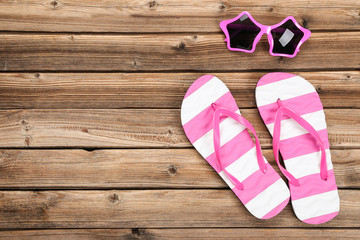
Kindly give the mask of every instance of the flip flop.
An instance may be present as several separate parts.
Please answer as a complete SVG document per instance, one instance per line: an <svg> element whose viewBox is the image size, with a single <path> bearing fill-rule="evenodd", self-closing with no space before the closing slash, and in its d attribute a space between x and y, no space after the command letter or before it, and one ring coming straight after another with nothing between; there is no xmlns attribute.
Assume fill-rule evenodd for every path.
<svg viewBox="0 0 360 240"><path fill-rule="evenodd" d="M302 221L311 224L318 224L326 222L335 217L339 211L339 197L331 160L326 122L322 104L318 94L313 86L303 78L289 73L270 73L265 75L258 81L256 89L256 101L259 112L270 133L273 137L273 147L275 158L282 173L288 178L292 204L296 216ZM279 157L279 150L284 161L285 168L280 164Z"/></svg>
<svg viewBox="0 0 360 240"><path fill-rule="evenodd" d="M205 75L196 80L190 87L187 92L182 103L181 110L181 119L185 134L196 149L207 161L223 179L249 211L256 217L262 219L268 219L278 214L288 203L290 196L288 188L283 180L262 155L261 148L255 130L247 120L241 116L237 105L229 90L223 82L216 77L209 75ZM248 131L252 132L255 137L255 145Z"/></svg>

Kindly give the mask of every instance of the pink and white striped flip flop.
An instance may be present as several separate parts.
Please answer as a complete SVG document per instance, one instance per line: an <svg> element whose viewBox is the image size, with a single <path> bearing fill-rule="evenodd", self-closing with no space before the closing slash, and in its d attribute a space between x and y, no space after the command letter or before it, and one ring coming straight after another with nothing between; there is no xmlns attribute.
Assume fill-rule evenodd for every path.
<svg viewBox="0 0 360 240"><path fill-rule="evenodd" d="M210 75L205 75L196 80L189 88L184 98L181 109L181 119L184 130L187 137L197 150L208 162L223 179L233 191L249 211L256 217L262 219L268 219L278 214L288 203L290 196L289 190L285 183L262 155L261 148L255 130L247 120L241 116L235 100L226 86L222 81L215 77ZM255 145L248 131L249 129L255 137L256 143Z"/></svg>
<svg viewBox="0 0 360 240"><path fill-rule="evenodd" d="M296 216L303 222L311 224L318 224L326 222L335 217L339 211L339 197L331 160L326 122L322 104L318 94L313 86L303 78L289 73L270 73L265 75L258 81L256 89L256 100L259 112L270 133L273 137L273 147L275 158L283 174L288 178L292 204ZM285 169L279 162L279 150L284 160Z"/></svg>

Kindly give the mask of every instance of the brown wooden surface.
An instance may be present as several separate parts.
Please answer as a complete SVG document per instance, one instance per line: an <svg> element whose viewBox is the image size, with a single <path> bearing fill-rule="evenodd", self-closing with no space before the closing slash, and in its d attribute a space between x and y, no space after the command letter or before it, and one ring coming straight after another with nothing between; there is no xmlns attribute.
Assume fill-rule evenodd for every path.
<svg viewBox="0 0 360 240"><path fill-rule="evenodd" d="M0 228L141 228L209 227L314 227L297 220L289 204L278 216L265 221L257 219L249 213L230 189L220 190L201 189L197 190L172 190L119 190L97 191L93 190L39 191L0 191ZM360 223L358 220L360 200L360 190L339 190L341 203L339 215L333 220L323 224L320 226L337 228L348 227L360 227Z"/></svg>
<svg viewBox="0 0 360 240"><path fill-rule="evenodd" d="M183 229L103 229L47 230L6 231L0 232L0 237L5 240L9 239L24 240L56 240L60 239L73 240L96 240L100 239L104 240L123 239L129 240L134 239L164 240L169 239L246 239L250 240L255 239L270 239L283 240L294 239L301 240L299 239L307 240L311 238L316 239L325 239L329 240L342 239L358 239L360 232L358 229L303 229L299 228L295 229L288 229L270 228L266 229L260 228L255 229L251 228L236 228L212 229L206 228L190 229L187 228Z"/></svg>
<svg viewBox="0 0 360 240"><path fill-rule="evenodd" d="M179 108L187 89L195 79L200 77L203 73L93 73L0 73L0 109L25 108L50 109L62 109L67 108L71 109L86 108L94 109L134 108ZM360 108L360 71L328 71L326 72L294 72L311 82L317 90L325 108ZM210 73L222 79L231 91L240 108L256 107L254 95L254 90L257 82L266 72L253 72L249 73Z"/></svg>
<svg viewBox="0 0 360 240"><path fill-rule="evenodd" d="M269 45L265 36L259 44L255 53L249 54L227 51L223 34L148 34L144 35L138 34L102 35L84 34L20 34L6 33L0 34L0 71L133 71L186 71L190 70L207 71L222 71L277 70L281 69L286 70L307 69L305 70L338 69L354 70L360 68L360 34L356 32L321 32L312 34L311 38L301 47L301 52L294 58L274 57L268 54Z"/></svg>
<svg viewBox="0 0 360 240"><path fill-rule="evenodd" d="M257 21L265 25L272 25L278 23L290 14L294 16L299 22L312 30L360 30L359 24L360 20L359 11L360 3L356 0L343 0L339 5L339 1L333 0L320 1L314 0L299 0L295 2L290 0L281 1L269 0L244 0L240 1L232 0L221 1L203 0L194 1L190 0L177 1L173 0L147 0L143 1L127 0L120 1L112 0L101 1L85 0L81 1L71 0L49 0L45 1L27 0L29 1L20 0L16 1L0 1L0 30L11 31L88 32L213 32L220 31L218 25L221 20L232 18L244 11L249 11Z"/></svg>
<svg viewBox="0 0 360 240"><path fill-rule="evenodd" d="M0 239L242 239L359 239L360 187L360 2L356 0L334 1L302 0L296 1L254 0L196 1L152 0L146 1L116 0L48 0L42 1L28 0L0 1ZM309 80L319 93L325 109L335 173L340 192L341 206L340 214L333 221L320 225L306 225L295 217L290 204L275 218L264 221L256 220L244 207L214 171L189 143L181 127L179 110L184 94L192 82L203 74L213 74L223 80L232 92L244 117L249 119L257 131L266 157L275 166L271 148L271 139L257 112L254 96L254 88L260 76L273 71L283 71L295 73ZM254 54L231 52L226 49L219 26L220 20L232 18L245 10L250 12L258 22L268 25L275 24L292 14L299 23L313 31L310 39L305 42L296 58L271 57L268 53L268 44L264 35Z"/></svg>
<svg viewBox="0 0 360 240"><path fill-rule="evenodd" d="M180 110L176 109L50 109L30 109L26 110L0 110L0 146L5 147L33 147L100 148L116 148L183 147L192 147L191 143L187 139L183 131L180 119ZM360 124L359 119L360 109L325 109L330 143L333 148L360 148ZM271 148L271 138L258 113L257 109L242 109L242 115L248 119L255 128L263 148Z"/></svg>
<svg viewBox="0 0 360 240"><path fill-rule="evenodd" d="M147 188L151 189L158 188L227 188L226 184L197 152L193 149L139 149L117 150L96 150L92 151L80 150L12 150L0 150L0 189L100 189L123 188L140 189ZM339 188L360 188L360 149L352 150L331 150L337 184ZM278 170L271 150L264 150L264 154L267 160Z"/></svg>

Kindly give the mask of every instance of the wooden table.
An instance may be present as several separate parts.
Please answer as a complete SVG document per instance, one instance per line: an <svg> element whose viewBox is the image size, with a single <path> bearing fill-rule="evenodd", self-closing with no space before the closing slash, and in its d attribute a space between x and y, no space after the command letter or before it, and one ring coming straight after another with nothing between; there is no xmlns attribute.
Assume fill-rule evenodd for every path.
<svg viewBox="0 0 360 240"><path fill-rule="evenodd" d="M190 239L229 238L290 239L295 238L312 239L360 238L360 1L356 0L307 0L289 1L262 0L222 1L200 0L154 0L144 1L86 0L82 1L68 0L0 1L0 230L0 239ZM340 189L341 207L340 213L333 221L317 226L304 224L295 217L290 204L277 216L270 220L258 220L249 213L213 170L192 147L182 131L179 109L186 90L193 81L204 74L214 74L224 81L233 93L244 116L252 122L258 133L267 159L275 166L271 148L271 139L255 108L254 89L257 81L264 73L272 71L284 71L298 74L310 81L320 94L326 113L336 178ZM222 20L234 17L244 10L248 11L261 23L271 25L279 22L288 15L292 15L304 26L312 30L312 36L302 47L298 56L293 59L269 56L266 37L260 42L254 54L231 52L226 49L218 24Z"/></svg>

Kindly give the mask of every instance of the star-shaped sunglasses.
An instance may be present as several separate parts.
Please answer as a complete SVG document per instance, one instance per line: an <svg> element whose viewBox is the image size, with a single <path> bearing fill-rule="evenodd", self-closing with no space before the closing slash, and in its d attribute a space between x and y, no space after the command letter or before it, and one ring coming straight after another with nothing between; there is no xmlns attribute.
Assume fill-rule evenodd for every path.
<svg viewBox="0 0 360 240"><path fill-rule="evenodd" d="M232 51L240 51L250 53L254 52L257 44L265 32L268 36L268 41L270 46L269 53L273 56L295 57L300 50L300 46L309 38L311 34L310 30L304 28L298 24L294 17L289 16L276 25L270 26L263 25L255 21L253 17L249 13L245 11L233 19L221 21L220 23L220 27L226 36L227 48Z"/></svg>

